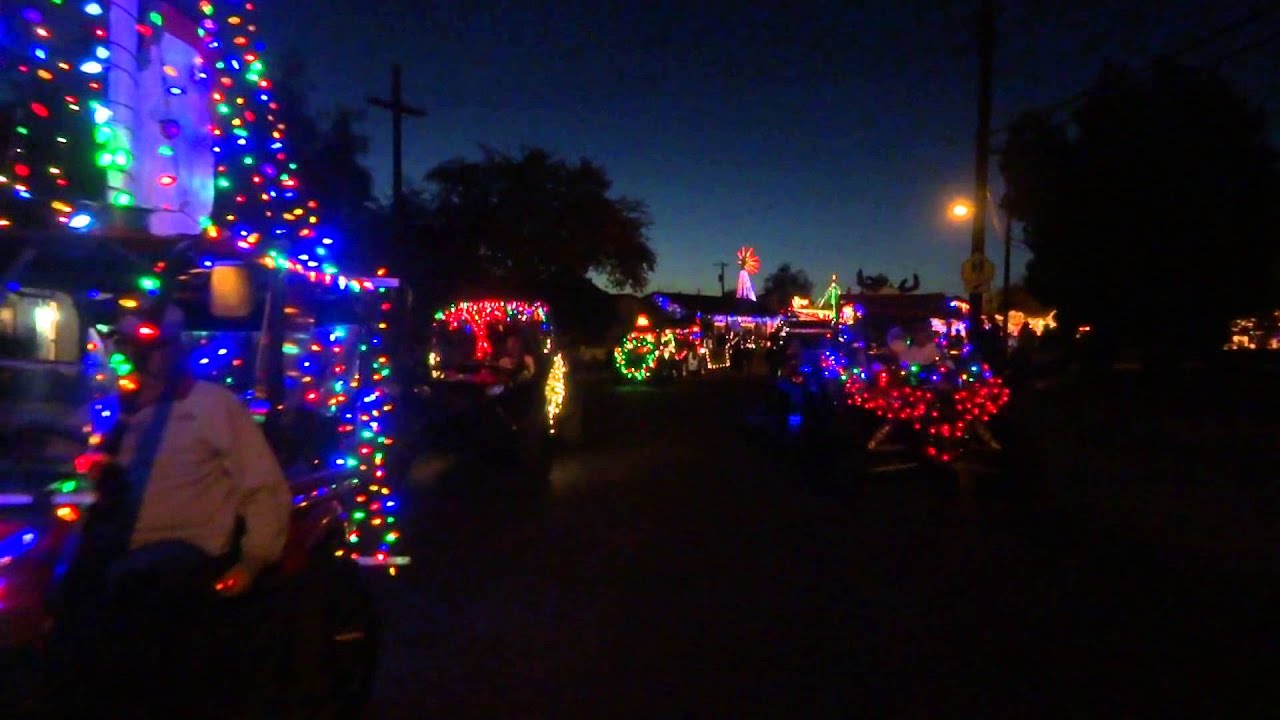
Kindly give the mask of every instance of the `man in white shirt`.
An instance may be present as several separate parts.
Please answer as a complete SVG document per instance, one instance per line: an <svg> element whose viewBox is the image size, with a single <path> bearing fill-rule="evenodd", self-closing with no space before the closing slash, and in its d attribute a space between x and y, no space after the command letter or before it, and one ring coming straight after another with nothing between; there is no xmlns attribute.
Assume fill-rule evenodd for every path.
<svg viewBox="0 0 1280 720"><path fill-rule="evenodd" d="M167 309L161 327L153 328L134 315L119 323L119 344L136 361L138 386L128 405L132 407L115 459L126 470L138 459L140 443L152 424L164 392L169 391L172 403L151 465L129 543L130 550L165 541L180 541L197 547L213 559L231 552L238 519L244 523L237 562L216 582L217 592L231 597L247 591L261 571L278 560L285 544L292 505L290 493L279 465L263 433L240 399L219 385L194 380L187 371L180 336L184 318L172 305Z"/></svg>
<svg viewBox="0 0 1280 720"><path fill-rule="evenodd" d="M63 585L64 611L60 613L53 660L66 665L70 676L92 679L70 691L63 685L51 697L54 704L66 704L67 716L139 716L139 705L150 708L154 717L189 717L229 684L239 702L250 702L258 680L242 671L243 659L226 662L237 646L222 639L244 613L262 603L215 603L214 592L225 597L243 596L263 570L278 561L285 545L292 506L291 495L276 458L249 411L234 394L217 385L195 380L188 371L182 343L183 315L170 306L160 319L130 316L118 323L117 348L134 362L136 389L122 397L121 422L102 445L110 461L93 472L99 498L89 513L77 555Z"/></svg>

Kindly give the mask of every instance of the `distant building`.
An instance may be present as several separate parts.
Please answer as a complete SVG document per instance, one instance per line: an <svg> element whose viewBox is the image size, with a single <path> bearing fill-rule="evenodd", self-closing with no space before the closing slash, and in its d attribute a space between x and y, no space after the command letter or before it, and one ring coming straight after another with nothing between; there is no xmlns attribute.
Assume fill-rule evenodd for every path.
<svg viewBox="0 0 1280 720"><path fill-rule="evenodd" d="M1275 311L1269 316L1263 316L1238 319L1232 322L1230 339L1225 348L1229 350L1254 350L1259 349L1280 350L1280 311Z"/></svg>
<svg viewBox="0 0 1280 720"><path fill-rule="evenodd" d="M779 321L778 315L770 312L760 301L744 298L682 293L651 293L644 299L676 320L708 324L719 331L743 334L768 334Z"/></svg>

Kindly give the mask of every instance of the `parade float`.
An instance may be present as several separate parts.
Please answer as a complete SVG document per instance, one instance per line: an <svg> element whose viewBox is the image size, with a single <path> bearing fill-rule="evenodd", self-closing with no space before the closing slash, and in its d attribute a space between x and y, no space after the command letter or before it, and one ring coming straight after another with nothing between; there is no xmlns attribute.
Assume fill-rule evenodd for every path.
<svg viewBox="0 0 1280 720"><path fill-rule="evenodd" d="M340 241L327 228L317 204L308 198L300 170L289 159L286 133L260 41L253 2L199 3L191 16L164 2L65 3L54 0L5 5L4 29L16 41L6 48L2 76L10 95L22 98L5 109L14 126L0 171L0 240L17 267L4 292L7 315L21 315L21 306L53 302L23 287L20 276L59 286L63 303L42 312L64 359L78 354L100 395L93 400L87 440L92 444L113 421L112 390L129 388L129 359L109 352L102 338L116 314L164 291L162 276L183 287L224 288L273 326L233 327L193 308L188 342L196 375L235 388L265 421L292 398L335 419L345 439L331 461L383 495L386 455L392 443L387 334L397 281L383 270L363 276L341 272L335 261ZM383 532L368 554L388 553L395 536ZM258 281L233 270L243 264ZM265 308L262 291L268 292L275 307ZM358 518L391 519L376 511Z"/></svg>
<svg viewBox="0 0 1280 720"><path fill-rule="evenodd" d="M115 323L123 313L158 299L178 305L187 317L184 341L196 376L225 386L241 397L262 424L288 473L297 509L286 558L302 562L319 543L334 562L384 567L392 574L409 559L396 552L401 536L388 461L394 449L395 406L387 337L399 283L383 271L361 274L341 271L335 259L341 246L307 191L302 170L289 160L287 137L256 25L254 1L198 2L190 15L165 2L29 0L0 7L0 123L0 267L5 274L0 292L0 371L5 399L0 421L6 439L40 437L39 448L58 452L15 460L7 451L33 442L8 442L0 484L0 586L8 590L0 609L0 633L39 627L40 598L61 538L73 531L95 491L82 474L117 418L120 394L135 388L133 361L112 345ZM370 677L367 661L330 684L335 688ZM91 449L74 459L67 446Z"/></svg>
<svg viewBox="0 0 1280 720"><path fill-rule="evenodd" d="M615 348L613 354L615 368L623 379L633 382L644 382L656 379L674 380L706 371L709 366L709 352L703 341L702 330L697 324L687 325L677 323L673 318L640 314L636 319L634 327Z"/></svg>
<svg viewBox="0 0 1280 720"><path fill-rule="evenodd" d="M613 352L614 366L623 379L634 382L644 382L651 378L656 367L659 350L656 334L647 315L637 316L634 329L623 338Z"/></svg>
<svg viewBox="0 0 1280 720"><path fill-rule="evenodd" d="M1009 399L1008 389L968 344L964 325L967 306L942 294L917 294L918 278L892 285L884 275L867 278L859 270L858 283L863 292L842 298L842 315L866 315L858 322L862 351L846 372L845 401L874 418L865 448L871 451L884 450L894 438L930 462L952 464L974 450L997 450L1001 448L987 425Z"/></svg>
<svg viewBox="0 0 1280 720"><path fill-rule="evenodd" d="M436 312L430 332L426 377L414 387L422 416L427 422L420 430L428 460L450 458L437 481L454 479L472 486L490 470L510 470L504 479L516 478L539 490L547 488L553 452L552 440L565 426L566 419L575 420L580 416L569 412L569 368L547 305L539 301L485 298L457 301Z"/></svg>

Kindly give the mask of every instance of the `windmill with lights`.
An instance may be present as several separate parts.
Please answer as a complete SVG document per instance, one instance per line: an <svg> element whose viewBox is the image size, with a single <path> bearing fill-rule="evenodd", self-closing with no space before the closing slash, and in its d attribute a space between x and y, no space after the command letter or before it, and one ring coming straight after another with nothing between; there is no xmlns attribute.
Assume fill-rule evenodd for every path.
<svg viewBox="0 0 1280 720"><path fill-rule="evenodd" d="M756 297L750 276L758 273L761 266L760 259L753 247L743 246L738 250L737 259L739 270L736 292L736 297L740 299L747 299L755 301Z"/></svg>

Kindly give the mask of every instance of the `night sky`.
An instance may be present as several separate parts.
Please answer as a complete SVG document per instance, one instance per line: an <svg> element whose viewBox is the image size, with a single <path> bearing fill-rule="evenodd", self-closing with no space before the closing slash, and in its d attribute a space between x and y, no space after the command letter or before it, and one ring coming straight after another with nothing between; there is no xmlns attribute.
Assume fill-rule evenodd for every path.
<svg viewBox="0 0 1280 720"><path fill-rule="evenodd" d="M717 291L715 261L731 261L739 245L755 245L767 272L786 260L807 271L820 289L833 271L848 285L859 267L899 278L918 271L924 290L958 291L960 261L968 254L969 227L948 224L943 210L950 199L971 194L976 71L973 31L977 0L729 2L573 0L549 3L466 0L314 0L304 3L262 1L262 30L270 49L289 45L308 52L314 106L362 106L365 95L388 93L390 63L403 62L406 98L431 114L406 126L406 174L414 182L439 161L461 155L476 156L479 143L507 149L539 144L571 158L586 156L603 164L615 180L615 191L647 200L653 213L652 241L660 259L650 290ZM1152 4L1048 0L1003 4L998 23L994 123L998 128L1023 108L1057 101L1085 87L1106 57L1142 63L1158 52L1179 48L1242 15L1251 3L1234 0L1171 0ZM1255 95L1275 93L1280 67L1275 45L1232 58L1225 69ZM374 141L368 162L386 193L390 174L390 118L370 113L363 125ZM1280 28L1276 16L1192 55L1210 58ZM1027 257L1015 251L1015 278Z"/></svg>

